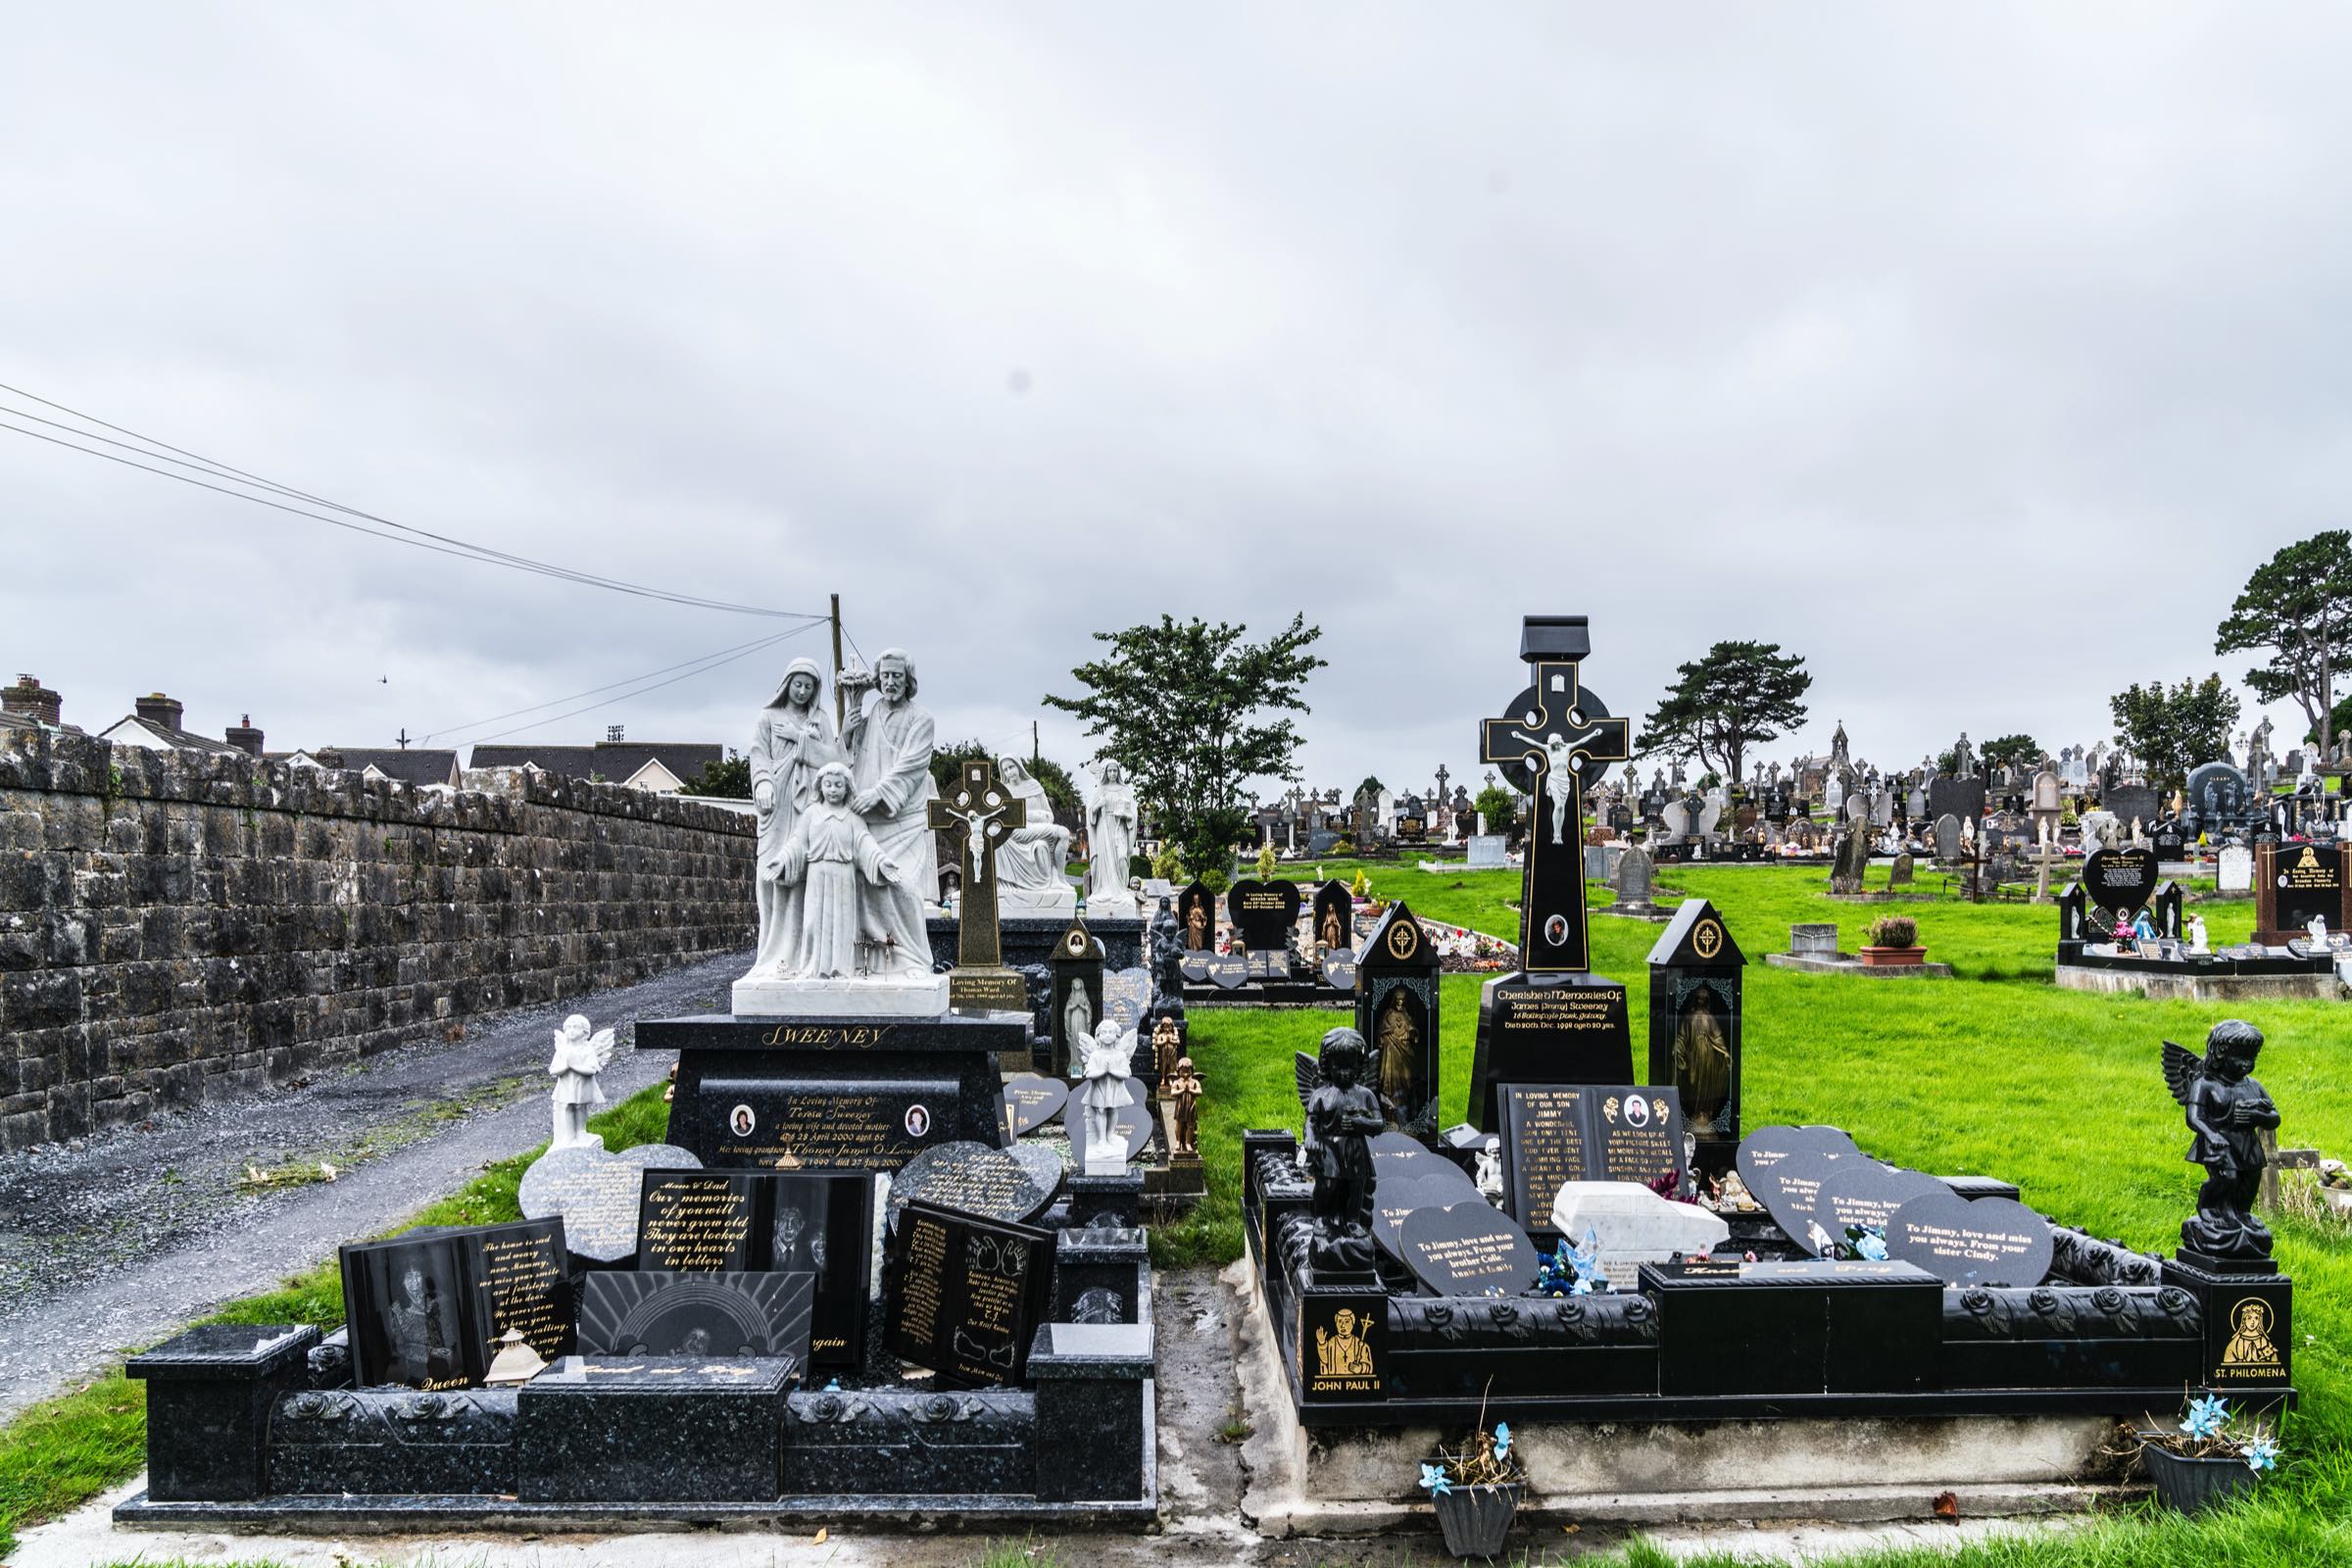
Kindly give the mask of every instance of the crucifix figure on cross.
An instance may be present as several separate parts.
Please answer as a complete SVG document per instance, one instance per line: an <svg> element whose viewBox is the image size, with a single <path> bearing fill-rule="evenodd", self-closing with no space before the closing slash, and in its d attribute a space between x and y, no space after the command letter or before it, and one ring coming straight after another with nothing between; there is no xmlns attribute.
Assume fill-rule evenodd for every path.
<svg viewBox="0 0 2352 1568"><path fill-rule="evenodd" d="M1026 825L1027 803L1001 785L992 760L980 758L964 760L955 792L928 804L929 826L947 835L950 847L957 856L962 884L958 913L958 967L975 969L996 967L1001 961L997 889L991 867L998 845L1014 829Z"/></svg>
<svg viewBox="0 0 2352 1568"><path fill-rule="evenodd" d="M1521 945L1522 968L1530 974L1585 972L1589 967L1589 944L1584 896L1582 796L1588 783L1630 756L1628 725L1581 684L1580 664L1591 649L1585 616L1527 616L1523 626L1521 657L1531 667L1534 682L1512 702L1504 716L1482 720L1480 761L1495 764L1534 803L1525 854Z"/></svg>

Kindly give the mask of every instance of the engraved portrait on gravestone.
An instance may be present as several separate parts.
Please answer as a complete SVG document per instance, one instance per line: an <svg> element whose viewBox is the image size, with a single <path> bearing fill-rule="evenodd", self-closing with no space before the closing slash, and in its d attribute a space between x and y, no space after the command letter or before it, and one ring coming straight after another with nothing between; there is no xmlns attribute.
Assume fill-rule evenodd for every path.
<svg viewBox="0 0 2352 1568"><path fill-rule="evenodd" d="M461 1363L450 1337L456 1315L446 1283L424 1268L421 1258L411 1258L400 1271L401 1293L385 1309L383 1316L391 1352L385 1375L389 1380L420 1387L443 1385L462 1376Z"/></svg>

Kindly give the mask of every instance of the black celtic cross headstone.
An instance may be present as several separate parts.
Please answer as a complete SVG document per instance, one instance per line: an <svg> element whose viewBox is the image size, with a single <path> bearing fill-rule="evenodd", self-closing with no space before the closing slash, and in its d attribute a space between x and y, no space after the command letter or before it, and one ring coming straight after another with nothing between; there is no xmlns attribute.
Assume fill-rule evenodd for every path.
<svg viewBox="0 0 2352 1568"><path fill-rule="evenodd" d="M1483 987L1467 1117L1481 1131L1499 1128L1498 1085L1512 1082L1624 1084L1633 1081L1625 987L1591 975L1583 859L1581 797L1610 764L1629 756L1628 726L1581 684L1580 664L1591 649L1587 618L1580 616L1526 616L1520 652L1534 678L1500 717L1482 720L1480 755L1532 798L1522 889L1521 972Z"/></svg>
<svg viewBox="0 0 2352 1568"><path fill-rule="evenodd" d="M1480 760L1499 766L1505 778L1531 798L1531 820L1524 866L1521 934L1522 968L1531 975L1583 973L1589 969L1590 956L1583 868L1582 797L1610 764L1630 757L1627 720L1610 716L1598 698L1581 687L1580 663L1591 648L1585 616L1528 616L1523 628L1522 657L1531 666L1534 682L1513 700L1503 717L1482 720Z"/></svg>

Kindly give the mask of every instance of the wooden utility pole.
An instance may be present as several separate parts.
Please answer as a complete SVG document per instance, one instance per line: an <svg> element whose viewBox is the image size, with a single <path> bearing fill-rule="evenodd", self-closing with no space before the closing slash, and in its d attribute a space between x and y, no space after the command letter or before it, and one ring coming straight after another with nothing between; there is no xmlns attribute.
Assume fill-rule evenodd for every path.
<svg viewBox="0 0 2352 1568"><path fill-rule="evenodd" d="M846 700L840 681L843 664L843 638L839 593L832 593L830 597L831 637L837 734L846 723Z"/></svg>

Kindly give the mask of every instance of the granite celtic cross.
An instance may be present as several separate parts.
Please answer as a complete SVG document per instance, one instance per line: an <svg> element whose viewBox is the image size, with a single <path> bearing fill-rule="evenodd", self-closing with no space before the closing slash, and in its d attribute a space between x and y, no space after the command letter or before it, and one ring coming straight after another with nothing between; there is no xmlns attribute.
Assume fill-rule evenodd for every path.
<svg viewBox="0 0 2352 1568"><path fill-rule="evenodd" d="M1627 721L1612 716L1598 698L1581 687L1580 664L1591 649L1586 616L1530 616L1524 619L1521 656L1531 667L1534 682L1514 699L1504 716L1482 720L1479 760L1499 765L1515 787L1532 797L1532 812L1526 844L1520 944L1523 970L1530 974L1585 973L1590 963L1583 864L1582 795L1589 782L1631 756Z"/></svg>

